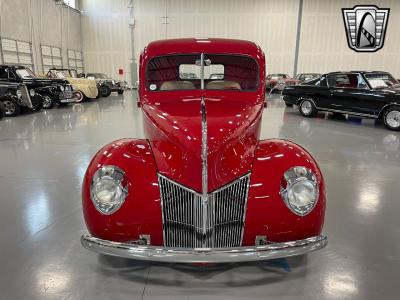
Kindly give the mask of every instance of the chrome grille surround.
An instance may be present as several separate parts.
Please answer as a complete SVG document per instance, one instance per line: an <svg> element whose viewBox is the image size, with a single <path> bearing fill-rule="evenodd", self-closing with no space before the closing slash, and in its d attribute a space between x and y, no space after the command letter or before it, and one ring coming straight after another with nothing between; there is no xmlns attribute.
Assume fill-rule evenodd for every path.
<svg viewBox="0 0 400 300"><path fill-rule="evenodd" d="M178 248L216 248L237 247L241 246L242 242L246 211L250 177L250 173L243 176L223 187L205 196L175 182L160 174L158 176L160 190L163 224L163 230L164 246Z"/></svg>
<svg viewBox="0 0 400 300"><path fill-rule="evenodd" d="M19 87L19 89L21 92L21 97L26 106L30 108L31 109L33 109L33 105L31 97L27 87L25 84L21 84Z"/></svg>

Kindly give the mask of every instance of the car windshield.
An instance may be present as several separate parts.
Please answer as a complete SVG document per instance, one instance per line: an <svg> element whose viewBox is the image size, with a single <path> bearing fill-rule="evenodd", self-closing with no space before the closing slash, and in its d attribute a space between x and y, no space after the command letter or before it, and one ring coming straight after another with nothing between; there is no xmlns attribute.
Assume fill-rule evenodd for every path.
<svg viewBox="0 0 400 300"><path fill-rule="evenodd" d="M286 74L271 74L270 77L271 79L276 80L282 78L288 78L290 77Z"/></svg>
<svg viewBox="0 0 400 300"><path fill-rule="evenodd" d="M64 79L66 78L65 74L61 71L52 71L52 75L51 77L55 78Z"/></svg>
<svg viewBox="0 0 400 300"><path fill-rule="evenodd" d="M17 70L16 68L16 73L23 79L35 78L36 77L34 73L28 68L18 68Z"/></svg>
<svg viewBox="0 0 400 300"><path fill-rule="evenodd" d="M252 91L257 90L259 78L259 70L257 62L250 57L241 55L218 55L206 54L202 63L201 54L194 54L192 55L176 55L156 57L150 60L147 67L147 88L151 91L191 90L202 89L202 81L205 90L225 90L248 91Z"/></svg>
<svg viewBox="0 0 400 300"><path fill-rule="evenodd" d="M389 73L381 72L377 72L375 73L369 73L365 74L365 77L372 88L385 88L394 86L400 84L397 80L393 78L393 76Z"/></svg>
<svg viewBox="0 0 400 300"><path fill-rule="evenodd" d="M69 71L70 77L74 78L78 78L78 75L76 70L72 69L70 70Z"/></svg>

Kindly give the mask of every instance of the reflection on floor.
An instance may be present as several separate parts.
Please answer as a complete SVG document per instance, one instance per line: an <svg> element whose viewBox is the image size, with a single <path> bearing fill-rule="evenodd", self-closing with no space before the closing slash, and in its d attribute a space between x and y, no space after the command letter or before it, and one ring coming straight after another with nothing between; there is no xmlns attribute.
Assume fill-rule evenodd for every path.
<svg viewBox="0 0 400 300"><path fill-rule="evenodd" d="M143 137L141 114L135 103L136 92L128 92L123 97L114 95L109 98L0 120L0 202L0 250L0 281L1 299L251 299L397 299L397 284L400 273L400 233L398 223L399 211L400 133L387 131L381 122L321 113L314 119L303 118L295 108L286 108L279 95L273 94L268 101L268 107L263 117L262 138L280 137L291 140L303 146L315 156L325 176L328 192L328 204L325 230L329 238L329 244L324 250L305 256L259 263L212 265L192 265L145 263L93 254L82 248L78 239L85 229L81 211L80 186L85 170L91 158L101 146L115 139L126 137Z"/></svg>

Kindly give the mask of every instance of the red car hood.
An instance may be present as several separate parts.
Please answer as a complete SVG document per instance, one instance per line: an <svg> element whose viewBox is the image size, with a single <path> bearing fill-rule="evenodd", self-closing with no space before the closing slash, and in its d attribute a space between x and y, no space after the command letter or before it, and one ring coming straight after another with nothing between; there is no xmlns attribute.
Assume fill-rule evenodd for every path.
<svg viewBox="0 0 400 300"><path fill-rule="evenodd" d="M215 190L249 172L251 168L254 153L259 137L261 116L263 107L263 101L253 93L235 92L217 92L213 91L199 92L194 96L193 90L190 96L177 95L173 92L164 92L159 94L159 100L155 100L153 94L151 103L144 99L142 108L145 114L145 131L153 151L159 173L175 181L200 193L202 189L202 168L203 162L201 157L202 145L202 124L201 101L203 96L206 108L207 148L207 160L208 192Z"/></svg>

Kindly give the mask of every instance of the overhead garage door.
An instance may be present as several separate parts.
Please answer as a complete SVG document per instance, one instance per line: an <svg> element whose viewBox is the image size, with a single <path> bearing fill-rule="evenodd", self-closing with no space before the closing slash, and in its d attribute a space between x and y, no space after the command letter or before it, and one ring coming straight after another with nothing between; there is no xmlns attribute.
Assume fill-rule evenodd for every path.
<svg viewBox="0 0 400 300"><path fill-rule="evenodd" d="M49 69L54 68L62 68L62 60L61 49L57 47L49 46L42 45L41 48L42 59L43 69L43 73L47 73Z"/></svg>
<svg viewBox="0 0 400 300"><path fill-rule="evenodd" d="M5 64L13 64L22 65L27 67L33 70L34 65L33 62L31 43L27 42L3 38L1 40L1 47L4 63Z"/></svg>

